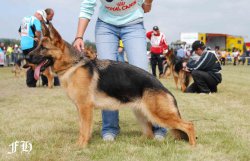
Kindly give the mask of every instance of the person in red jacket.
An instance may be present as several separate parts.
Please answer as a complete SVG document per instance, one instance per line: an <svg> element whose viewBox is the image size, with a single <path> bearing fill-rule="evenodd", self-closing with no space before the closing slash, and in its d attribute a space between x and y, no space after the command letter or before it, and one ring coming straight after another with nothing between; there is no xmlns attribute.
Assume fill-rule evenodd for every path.
<svg viewBox="0 0 250 161"><path fill-rule="evenodd" d="M159 77L161 77L163 73L163 58L162 60L163 53L166 53L168 48L168 47L165 36L163 33L161 33L158 26L154 26L152 31L147 32L146 37L150 40L151 46L150 50L151 54L151 58L150 61L152 70L152 74L156 77L156 65L158 65L159 73Z"/></svg>

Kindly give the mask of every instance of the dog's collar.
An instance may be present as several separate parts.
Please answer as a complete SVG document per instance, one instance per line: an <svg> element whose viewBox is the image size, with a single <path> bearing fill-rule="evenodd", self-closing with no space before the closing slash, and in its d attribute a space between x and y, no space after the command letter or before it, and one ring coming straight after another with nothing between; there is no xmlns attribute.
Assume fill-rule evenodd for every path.
<svg viewBox="0 0 250 161"><path fill-rule="evenodd" d="M69 69L73 67L78 65L80 63L84 61L83 58L78 60L77 60L72 63L72 64L67 67L57 71L53 71L58 75L62 75Z"/></svg>
<svg viewBox="0 0 250 161"><path fill-rule="evenodd" d="M75 65L70 65L70 66L60 70L56 71L53 71L58 75L62 75L70 68L74 66Z"/></svg>

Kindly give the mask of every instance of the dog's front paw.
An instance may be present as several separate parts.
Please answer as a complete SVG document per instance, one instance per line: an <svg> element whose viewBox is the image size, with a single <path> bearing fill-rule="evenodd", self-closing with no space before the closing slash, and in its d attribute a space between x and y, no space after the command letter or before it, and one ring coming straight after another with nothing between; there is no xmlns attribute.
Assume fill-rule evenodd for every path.
<svg viewBox="0 0 250 161"><path fill-rule="evenodd" d="M80 136L77 143L80 147L84 148L87 147L88 143L88 140L90 140L83 137L84 136Z"/></svg>

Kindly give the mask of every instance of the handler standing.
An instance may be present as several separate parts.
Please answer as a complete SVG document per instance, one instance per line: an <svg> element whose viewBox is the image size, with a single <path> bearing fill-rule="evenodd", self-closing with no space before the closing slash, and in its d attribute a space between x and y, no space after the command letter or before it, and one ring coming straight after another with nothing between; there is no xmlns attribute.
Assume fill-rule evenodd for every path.
<svg viewBox="0 0 250 161"><path fill-rule="evenodd" d="M156 66L158 65L159 72L159 76L160 78L163 73L163 58L162 60L163 53L166 53L166 51L168 48L168 47L165 36L163 33L161 33L158 26L154 26L152 31L147 32L146 37L150 40L151 46L150 50L151 54L151 59L150 59L152 71L152 73L156 78Z"/></svg>

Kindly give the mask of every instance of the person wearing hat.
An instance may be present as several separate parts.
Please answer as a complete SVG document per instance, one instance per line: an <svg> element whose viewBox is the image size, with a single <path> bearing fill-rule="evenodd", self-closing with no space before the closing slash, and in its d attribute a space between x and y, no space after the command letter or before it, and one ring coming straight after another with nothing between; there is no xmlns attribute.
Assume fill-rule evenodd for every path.
<svg viewBox="0 0 250 161"><path fill-rule="evenodd" d="M14 64L16 64L18 59L19 59L20 55L21 53L22 55L22 52L18 45L16 43L14 46L13 56L13 60Z"/></svg>
<svg viewBox="0 0 250 161"><path fill-rule="evenodd" d="M44 21L47 26L48 26L49 23L53 20L54 14L54 10L50 8L47 8L44 10L46 14L47 15L45 20ZM42 85L44 86L48 86L48 80L46 76L42 75L41 74ZM54 79L54 86L60 86L60 82L58 76L55 76Z"/></svg>
<svg viewBox="0 0 250 161"><path fill-rule="evenodd" d="M191 73L194 82L187 88L185 92L188 93L210 93L217 92L217 86L222 80L222 76L220 72L221 68L221 65L219 60L216 54L212 52L205 50L206 47L202 41L196 40L192 45L192 49L196 54L200 56L199 60L197 61L191 61L187 63L185 61L183 64L183 69Z"/></svg>
<svg viewBox="0 0 250 161"><path fill-rule="evenodd" d="M37 45L40 40L41 36L41 21L45 21L47 16L45 11L43 10L37 10L33 16L27 16L22 19L21 24L19 30L18 30L21 37L21 48L23 52L24 57L28 60L31 58L28 58L28 53L35 49ZM36 81L34 77L34 73L33 69L30 68L27 72L26 83L28 87L36 87Z"/></svg>
<svg viewBox="0 0 250 161"><path fill-rule="evenodd" d="M159 77L161 77L163 73L163 61L162 56L164 52L165 54L168 48L168 47L165 36L163 33L161 33L158 26L154 26L152 31L147 32L146 37L150 40L151 46L150 50L151 54L151 58L150 61L152 70L152 74L156 77L156 67L158 64L159 73Z"/></svg>

